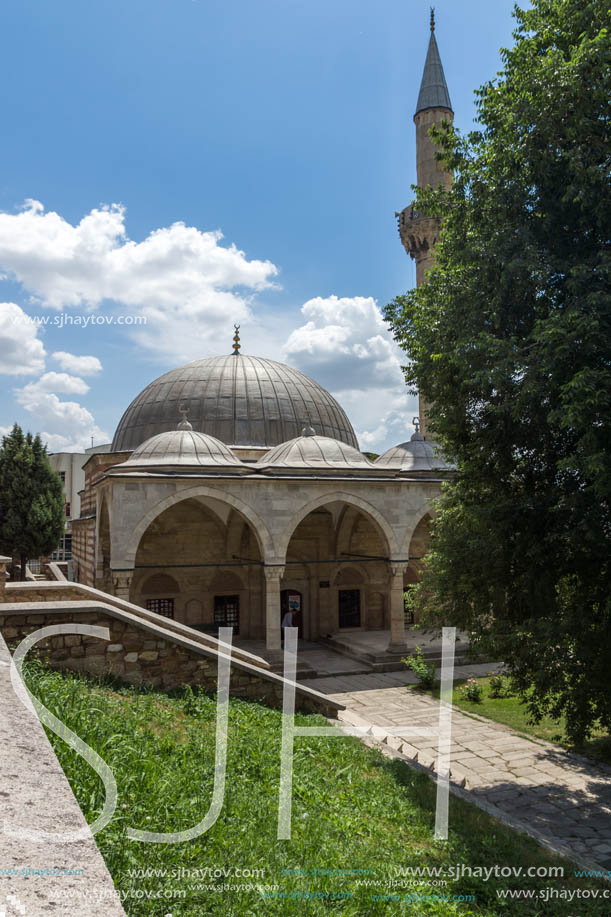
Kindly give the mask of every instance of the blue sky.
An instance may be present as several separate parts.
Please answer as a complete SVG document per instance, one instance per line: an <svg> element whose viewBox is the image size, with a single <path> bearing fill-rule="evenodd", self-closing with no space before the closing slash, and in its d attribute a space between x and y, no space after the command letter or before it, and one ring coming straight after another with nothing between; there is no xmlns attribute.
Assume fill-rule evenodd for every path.
<svg viewBox="0 0 611 917"><path fill-rule="evenodd" d="M131 399L154 377L188 360L230 351L233 320L240 321L244 351L283 360L313 376L334 393L353 421L363 447L378 450L408 437L415 403L407 397L398 368L400 358L380 317L379 307L415 283L415 270L399 243L394 212L409 203L415 175L414 109L429 37L429 4L415 0L110 0L99 3L65 0L4 0L0 12L0 72L5 136L0 151L0 375L4 384L0 428L18 421L26 428L44 432L52 449L76 448L108 438ZM499 47L512 44L511 0L436 2L437 37L459 129L469 130L475 111L473 90L501 69ZM26 326L24 315L60 322L62 314L89 324ZM146 325L92 324L102 319L146 320Z"/></svg>

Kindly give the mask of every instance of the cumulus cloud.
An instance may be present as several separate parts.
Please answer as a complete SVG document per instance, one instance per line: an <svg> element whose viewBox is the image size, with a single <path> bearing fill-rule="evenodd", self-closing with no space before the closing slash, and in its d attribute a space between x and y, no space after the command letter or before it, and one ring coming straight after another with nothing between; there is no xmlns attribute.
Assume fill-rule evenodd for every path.
<svg viewBox="0 0 611 917"><path fill-rule="evenodd" d="M370 297L317 297L306 302L301 310L306 322L290 334L285 347L288 358L303 371L314 376L319 381L337 390L367 387L383 388L401 383L400 352L394 343L375 300Z"/></svg>
<svg viewBox="0 0 611 917"><path fill-rule="evenodd" d="M408 438L413 429L411 420L417 409L417 399L408 397L401 368L403 354L393 340L376 301L370 297L340 297L333 296L312 298L300 309L306 322L291 332L284 347L287 362L316 379L336 396L353 423L362 449L369 451L379 451Z"/></svg>
<svg viewBox="0 0 611 917"><path fill-rule="evenodd" d="M52 353L52 358L59 363L60 367L67 372L76 374L80 376L87 376L99 373L102 369L102 363L97 357L89 355L76 355L63 351L57 351Z"/></svg>
<svg viewBox="0 0 611 917"><path fill-rule="evenodd" d="M49 372L45 374L38 380L15 390L16 399L21 406L34 416L43 430L40 435L52 451L81 451L91 446L91 436L97 444L108 441L108 434L97 426L93 416L83 405L74 401L64 401L59 398L57 392L68 394L83 394L89 389L83 379L66 374Z"/></svg>
<svg viewBox="0 0 611 917"><path fill-rule="evenodd" d="M2 302L0 306L0 373L12 375L34 375L44 370L46 353L42 342L38 336L39 328L17 304L10 302Z"/></svg>
<svg viewBox="0 0 611 917"><path fill-rule="evenodd" d="M86 394L89 390L88 384L82 379L66 373L47 372L35 382L29 383L20 391L26 391L32 394L43 392L53 392L67 394Z"/></svg>
<svg viewBox="0 0 611 917"><path fill-rule="evenodd" d="M218 348L232 322L248 320L250 300L254 293L274 285L277 269L270 261L250 260L234 244L222 245L223 236L220 231L203 231L180 222L153 231L140 243L127 236L124 207L116 205L94 209L74 225L55 212L46 212L39 201L27 201L22 211L16 214L0 213L0 267L23 286L40 305L58 310L78 306L93 310L111 302L129 307L136 315L146 318L146 325L138 327L138 341L158 353L188 358L204 351Z"/></svg>

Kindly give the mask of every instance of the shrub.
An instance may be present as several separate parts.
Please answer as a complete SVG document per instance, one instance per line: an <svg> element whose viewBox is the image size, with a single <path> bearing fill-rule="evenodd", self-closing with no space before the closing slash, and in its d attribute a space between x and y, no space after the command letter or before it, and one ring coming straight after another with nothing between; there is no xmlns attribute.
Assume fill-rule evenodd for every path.
<svg viewBox="0 0 611 917"><path fill-rule="evenodd" d="M402 661L416 676L421 687L428 689L432 688L435 683L436 668L434 664L425 662L420 647L416 646L415 653L403 658Z"/></svg>
<svg viewBox="0 0 611 917"><path fill-rule="evenodd" d="M483 691L482 686L473 678L469 678L465 684L460 689L464 698L475 703L481 703Z"/></svg>
<svg viewBox="0 0 611 917"><path fill-rule="evenodd" d="M510 691L509 686L509 679L501 673L495 673L491 672L489 675L489 696L492 698L500 698L509 696Z"/></svg>

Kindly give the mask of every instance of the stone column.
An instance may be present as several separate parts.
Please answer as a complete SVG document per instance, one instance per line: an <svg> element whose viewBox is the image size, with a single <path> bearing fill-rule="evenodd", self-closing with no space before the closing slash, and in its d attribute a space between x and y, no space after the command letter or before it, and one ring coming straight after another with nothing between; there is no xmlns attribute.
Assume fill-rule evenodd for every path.
<svg viewBox="0 0 611 917"><path fill-rule="evenodd" d="M133 570L127 571L112 571L113 594L117 597L129 602L130 600L130 592L133 575Z"/></svg>
<svg viewBox="0 0 611 917"><path fill-rule="evenodd" d="M266 614L266 649L268 654L281 654L281 632L280 628L281 622L280 581L284 574L285 567L281 565L264 565L264 570L266 585L266 596L265 600Z"/></svg>
<svg viewBox="0 0 611 917"><path fill-rule="evenodd" d="M0 555L0 603L3 603L7 601L6 596L6 589L5 591L7 573L6 572L7 565L11 564L11 557Z"/></svg>
<svg viewBox="0 0 611 917"><path fill-rule="evenodd" d="M391 562L388 567L389 573L389 589L388 594L389 598L390 620L391 633L390 640L386 651L390 653L401 653L406 651L405 624L403 593L404 589L403 582L404 573L407 568L407 562Z"/></svg>

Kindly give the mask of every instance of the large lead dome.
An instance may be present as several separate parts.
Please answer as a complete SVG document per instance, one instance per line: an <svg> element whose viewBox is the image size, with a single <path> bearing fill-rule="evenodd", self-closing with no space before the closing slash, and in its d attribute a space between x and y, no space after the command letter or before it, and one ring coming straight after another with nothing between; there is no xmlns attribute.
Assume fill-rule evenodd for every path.
<svg viewBox="0 0 611 917"><path fill-rule="evenodd" d="M212 436L229 445L271 447L299 436L304 426L313 426L320 435L334 438L358 449L358 444L354 431L344 411L333 397L315 381L297 370L279 362L238 353L225 356L200 359L168 372L149 384L132 402L119 422L112 445L112 452L132 450L154 435L175 429L179 404L187 407L189 420L195 430Z"/></svg>

